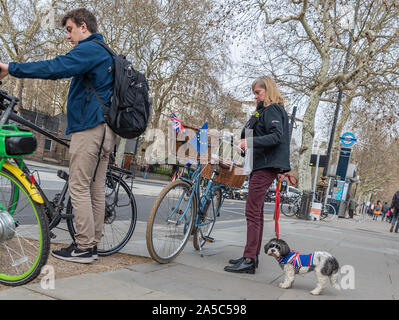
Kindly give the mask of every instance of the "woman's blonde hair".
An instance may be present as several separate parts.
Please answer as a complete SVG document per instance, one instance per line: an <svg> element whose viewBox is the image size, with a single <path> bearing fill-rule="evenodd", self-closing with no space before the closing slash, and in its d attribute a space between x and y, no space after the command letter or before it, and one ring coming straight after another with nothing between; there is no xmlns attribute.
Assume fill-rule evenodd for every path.
<svg viewBox="0 0 399 320"><path fill-rule="evenodd" d="M267 76L266 76L256 79L252 84L252 90L253 92L256 85L257 85L266 90L265 100L264 101L264 105L265 107L272 104L278 104L284 106L284 100L278 89L274 80Z"/></svg>

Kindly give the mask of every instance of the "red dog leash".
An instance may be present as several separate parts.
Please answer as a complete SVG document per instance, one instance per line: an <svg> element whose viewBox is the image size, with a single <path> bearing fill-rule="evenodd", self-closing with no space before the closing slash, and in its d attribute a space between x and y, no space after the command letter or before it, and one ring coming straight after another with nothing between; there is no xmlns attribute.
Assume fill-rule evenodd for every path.
<svg viewBox="0 0 399 320"><path fill-rule="evenodd" d="M279 225L278 221L280 216L280 193L281 183L279 183L276 189L275 208L275 214L274 218L275 222L275 230L276 238L279 239Z"/></svg>
<svg viewBox="0 0 399 320"><path fill-rule="evenodd" d="M281 182L280 182L277 187L276 190L275 209L275 217L274 215L275 223L275 230L276 238L279 239L279 226L280 208L280 198ZM291 185L297 185L298 181L297 178L292 176L288 174L286 174L285 173L284 178L287 177Z"/></svg>

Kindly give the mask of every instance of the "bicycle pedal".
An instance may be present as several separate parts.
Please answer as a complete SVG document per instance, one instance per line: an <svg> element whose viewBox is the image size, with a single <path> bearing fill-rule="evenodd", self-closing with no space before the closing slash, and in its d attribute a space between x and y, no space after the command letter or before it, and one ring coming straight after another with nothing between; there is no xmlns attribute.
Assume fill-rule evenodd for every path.
<svg viewBox="0 0 399 320"><path fill-rule="evenodd" d="M205 236L202 238L206 241L204 242L213 243L215 242L215 239L211 237L207 236Z"/></svg>
<svg viewBox="0 0 399 320"><path fill-rule="evenodd" d="M57 236L51 231L50 230L49 235L50 239L55 239Z"/></svg>

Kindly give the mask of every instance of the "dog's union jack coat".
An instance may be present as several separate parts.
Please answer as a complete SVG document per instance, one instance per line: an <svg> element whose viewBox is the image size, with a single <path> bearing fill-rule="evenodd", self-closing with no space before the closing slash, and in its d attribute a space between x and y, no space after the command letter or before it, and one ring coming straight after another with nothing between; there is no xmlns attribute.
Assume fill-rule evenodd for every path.
<svg viewBox="0 0 399 320"><path fill-rule="evenodd" d="M309 271L313 270L314 268L313 260L314 258L314 253L306 254L300 254L296 251L292 251L286 256L278 259L278 263L282 269L284 264L290 264L294 266L296 272L299 272L299 269L303 267L309 267Z"/></svg>

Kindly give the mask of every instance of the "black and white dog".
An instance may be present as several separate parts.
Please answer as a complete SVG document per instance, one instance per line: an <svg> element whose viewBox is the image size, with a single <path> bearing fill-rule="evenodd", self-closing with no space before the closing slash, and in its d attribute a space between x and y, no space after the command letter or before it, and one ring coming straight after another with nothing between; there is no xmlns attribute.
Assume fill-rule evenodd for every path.
<svg viewBox="0 0 399 320"><path fill-rule="evenodd" d="M327 252L319 251L308 254L300 254L295 251L291 251L287 243L280 239L274 239L270 240L264 247L265 253L276 258L280 266L284 270L285 276L284 280L278 287L286 289L290 288L294 282L295 274L304 274L314 270L317 278L317 287L309 293L314 295L319 295L323 289L327 286L328 280L335 289L340 290L340 287L338 283L338 277L339 265L337 259Z"/></svg>

